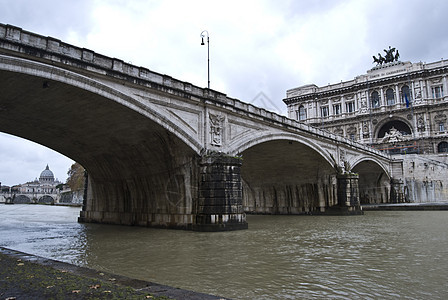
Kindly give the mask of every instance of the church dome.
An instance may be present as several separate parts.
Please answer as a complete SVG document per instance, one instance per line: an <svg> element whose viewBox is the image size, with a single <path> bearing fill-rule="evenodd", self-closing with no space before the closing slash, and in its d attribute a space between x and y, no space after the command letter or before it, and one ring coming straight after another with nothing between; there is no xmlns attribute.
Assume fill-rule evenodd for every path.
<svg viewBox="0 0 448 300"><path fill-rule="evenodd" d="M52 171L50 170L48 165L47 165L45 170L42 171L40 175L39 181L53 182L54 180L54 175Z"/></svg>

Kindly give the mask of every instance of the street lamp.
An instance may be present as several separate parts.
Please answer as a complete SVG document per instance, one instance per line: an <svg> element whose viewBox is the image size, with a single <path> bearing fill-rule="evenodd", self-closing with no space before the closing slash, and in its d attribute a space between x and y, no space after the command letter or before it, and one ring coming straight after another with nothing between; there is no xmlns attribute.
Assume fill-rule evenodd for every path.
<svg viewBox="0 0 448 300"><path fill-rule="evenodd" d="M205 35L207 38L207 56L208 74L208 87L210 90L210 67L209 50L209 34L207 30L205 30L201 32L200 36L202 40L201 45L205 45L204 40Z"/></svg>

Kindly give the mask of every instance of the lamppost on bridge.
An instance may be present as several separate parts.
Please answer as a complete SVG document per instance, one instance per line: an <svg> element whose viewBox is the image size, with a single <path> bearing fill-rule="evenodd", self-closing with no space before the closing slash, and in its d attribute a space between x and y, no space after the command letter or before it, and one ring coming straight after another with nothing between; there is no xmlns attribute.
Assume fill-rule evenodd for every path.
<svg viewBox="0 0 448 300"><path fill-rule="evenodd" d="M207 30L205 30L201 32L200 36L202 40L201 45L205 45L204 40L205 35L207 38L207 61L208 79L208 87L210 90L210 67L209 50L209 34Z"/></svg>

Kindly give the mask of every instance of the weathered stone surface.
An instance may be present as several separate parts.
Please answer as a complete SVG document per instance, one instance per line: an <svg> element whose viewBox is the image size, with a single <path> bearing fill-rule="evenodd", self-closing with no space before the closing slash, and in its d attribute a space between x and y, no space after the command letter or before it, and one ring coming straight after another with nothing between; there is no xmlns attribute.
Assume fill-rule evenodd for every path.
<svg viewBox="0 0 448 300"><path fill-rule="evenodd" d="M391 177L391 158L375 150L232 98L213 90L200 88L164 75L80 48L66 44L56 39L41 36L10 26L0 24L0 131L35 141L68 156L85 167L89 175L89 183L80 221L204 230L222 230L246 228L244 209L258 213L296 213L321 212L330 207L337 205L335 176L342 170L346 171L367 159L378 166L378 172L384 172L385 177ZM220 156L209 156L212 152L225 154Z"/></svg>
<svg viewBox="0 0 448 300"><path fill-rule="evenodd" d="M231 157L218 153L210 153L202 158L200 162L201 181L199 185L199 195L196 221L193 226L194 230L207 231L230 230L247 228L247 224L242 204L242 190L240 170L243 161L239 158Z"/></svg>
<svg viewBox="0 0 448 300"><path fill-rule="evenodd" d="M403 156L403 169L404 173L402 177L402 185L404 202L418 203L437 202L448 202L448 177L444 175L448 173L448 156L445 154L430 154L422 155L413 154Z"/></svg>

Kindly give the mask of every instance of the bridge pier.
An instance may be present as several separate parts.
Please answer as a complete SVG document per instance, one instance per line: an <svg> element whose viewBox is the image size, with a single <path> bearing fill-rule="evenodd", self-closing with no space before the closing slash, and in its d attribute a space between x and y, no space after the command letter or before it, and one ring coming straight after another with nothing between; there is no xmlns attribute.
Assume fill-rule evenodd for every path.
<svg viewBox="0 0 448 300"><path fill-rule="evenodd" d="M195 222L193 225L193 230L200 231L222 231L247 229L248 225L246 221L246 216L243 210L242 199L242 191L241 172L242 160L237 157L232 157L217 153L212 154L206 155L200 160L199 197L197 207L195 207L196 213Z"/></svg>
<svg viewBox="0 0 448 300"><path fill-rule="evenodd" d="M363 214L360 204L359 191L359 176L356 174L352 174L340 174L337 176L338 192L338 204L341 208L341 212L352 215Z"/></svg>
<svg viewBox="0 0 448 300"><path fill-rule="evenodd" d="M223 231L244 229L248 228L242 204L242 187L240 170L242 163L241 159L220 154L213 153L196 158L181 167L174 168L169 171L158 176L113 182L96 180L90 173L86 177L85 201L78 222L120 224L163 228L184 229L199 231Z"/></svg>
<svg viewBox="0 0 448 300"><path fill-rule="evenodd" d="M406 202L406 200L404 194L404 184L403 180L391 178L390 185L390 203L401 203Z"/></svg>
<svg viewBox="0 0 448 300"><path fill-rule="evenodd" d="M359 177L357 174L349 173L337 175L337 194L338 204L329 208L327 212L328 214L347 215L362 215L363 213L360 205L359 188Z"/></svg>

